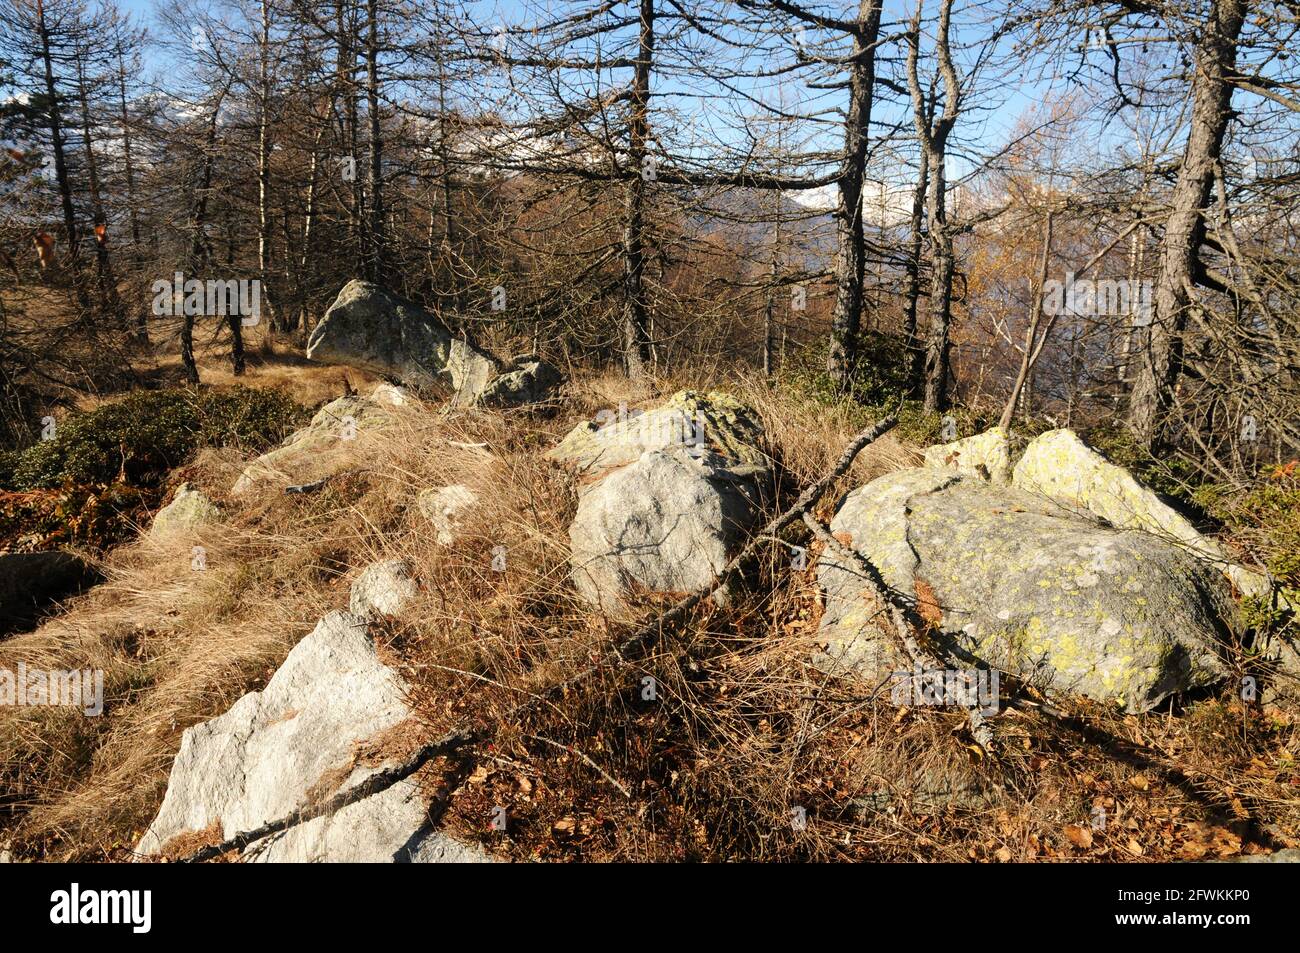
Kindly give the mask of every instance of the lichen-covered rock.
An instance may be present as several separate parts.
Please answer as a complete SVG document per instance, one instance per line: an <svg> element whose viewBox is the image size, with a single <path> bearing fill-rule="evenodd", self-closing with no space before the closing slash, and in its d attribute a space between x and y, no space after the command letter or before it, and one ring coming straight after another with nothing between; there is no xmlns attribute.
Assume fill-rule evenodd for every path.
<svg viewBox="0 0 1300 953"><path fill-rule="evenodd" d="M409 565L402 559L374 563L363 570L351 587L349 609L351 614L364 619L376 619L384 616L397 615L414 598L418 591L417 583L412 577Z"/></svg>
<svg viewBox="0 0 1300 953"><path fill-rule="evenodd" d="M954 469L962 473L980 477L997 485L1007 485L1011 479L1010 446L1007 432L1001 427L994 427L988 431L952 442L928 447L923 455L926 467L940 467Z"/></svg>
<svg viewBox="0 0 1300 953"><path fill-rule="evenodd" d="M477 399L499 368L499 362L490 354L455 336L424 308L370 282L351 280L342 290L310 336L306 356L312 360L345 364L397 379L417 389L439 384L451 386L457 402L469 403Z"/></svg>
<svg viewBox="0 0 1300 953"><path fill-rule="evenodd" d="M308 426L294 433L279 447L253 460L244 470L231 489L232 495L243 495L260 483L267 482L286 484L294 481L305 482L331 474L347 465L347 451L357 440L365 438L393 424L391 408L362 396L345 396L328 403L314 415Z"/></svg>
<svg viewBox="0 0 1300 953"><path fill-rule="evenodd" d="M1271 587L1264 575L1236 564L1219 544L1201 534L1187 519L1161 500L1157 494L1144 486L1125 469L1109 462L1069 429L1059 429L1044 433L1030 442L1013 470L1012 485L1020 489L1052 498L1074 508L1091 512L1117 527L1137 529L1163 537L1184 547L1215 566L1228 577L1242 594L1254 596L1267 596Z"/></svg>
<svg viewBox="0 0 1300 953"><path fill-rule="evenodd" d="M191 844L199 833L219 833L222 840L292 813L317 800L351 788L398 760L385 739L397 737L415 719L405 700L408 688L399 675L381 661L364 619L350 613L332 612L293 649L262 691L245 694L225 714L185 730L160 810L137 847L143 855L168 853L168 845L183 834ZM243 859L264 862L458 862L490 860L483 852L460 844L430 827L425 799L416 780L409 778L387 789L247 847Z"/></svg>
<svg viewBox="0 0 1300 953"><path fill-rule="evenodd" d="M561 372L551 364L534 357L516 358L513 369L502 373L490 381L479 396L479 403L491 407L515 407L539 402L549 399L563 380Z"/></svg>
<svg viewBox="0 0 1300 953"><path fill-rule="evenodd" d="M660 407L643 412L621 409L604 411L595 421L578 425L547 455L550 459L578 473L591 476L632 463L644 453L681 445L709 448L732 464L742 464L765 469L771 464L763 448L763 429L752 409L729 394L718 392L703 394L689 390L676 393Z"/></svg>
<svg viewBox="0 0 1300 953"><path fill-rule="evenodd" d="M205 523L220 519L220 510L205 494L183 482L176 490L171 502L157 512L150 528L150 535L159 538L191 531Z"/></svg>
<svg viewBox="0 0 1300 953"><path fill-rule="evenodd" d="M1171 694L1215 682L1226 672L1218 650L1231 635L1235 608L1221 576L1182 547L1148 533L1115 530L1032 494L939 469L919 468L890 473L849 494L831 523L832 532L877 567L885 583L918 604L918 610L958 658L977 660L1030 679L1050 692L1072 693L1117 702L1134 712L1149 710ZM838 672L855 671L874 683L907 666L876 626L876 607L854 570L828 549L817 569L827 599L820 630L827 649L818 663Z"/></svg>
<svg viewBox="0 0 1300 953"><path fill-rule="evenodd" d="M588 602L612 614L630 595L640 592L683 594L708 588L757 519L767 470L749 465L730 466L727 459L711 451L679 446L646 452L621 469L610 472L583 490L570 531L572 578L578 593Z"/></svg>
<svg viewBox="0 0 1300 953"><path fill-rule="evenodd" d="M437 489L429 488L421 491L417 498L417 507L421 514L432 523L436 534L436 542L443 547L454 544L461 519L478 503L478 497L470 487L461 484L457 484Z"/></svg>

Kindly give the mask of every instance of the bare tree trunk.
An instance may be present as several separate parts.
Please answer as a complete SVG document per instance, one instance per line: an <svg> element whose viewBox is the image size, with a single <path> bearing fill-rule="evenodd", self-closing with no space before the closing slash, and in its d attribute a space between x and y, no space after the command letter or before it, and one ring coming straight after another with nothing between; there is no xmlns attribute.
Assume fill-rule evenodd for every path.
<svg viewBox="0 0 1300 953"><path fill-rule="evenodd" d="M274 299L270 292L270 247L271 225L269 206L270 198L270 164L271 150L270 127L270 23L271 17L270 0L261 0L261 32L259 37L258 90L258 265L259 279L271 322L278 323ZM283 325L280 330L289 330Z"/></svg>
<svg viewBox="0 0 1300 953"><path fill-rule="evenodd" d="M835 215L837 226L837 252L834 267L836 297L831 324L831 338L827 361L827 372L842 392L848 390L857 358L857 348L861 322L865 260L862 195L868 149L875 80L875 57L881 17L882 0L859 0L849 86L849 106L845 121L845 147L839 182L839 196Z"/></svg>
<svg viewBox="0 0 1300 953"><path fill-rule="evenodd" d="M911 218L911 240L906 267L907 284L905 289L903 322L904 338L908 356L908 392L914 398L922 393L925 352L925 347L918 333L917 322L918 308L920 296L925 214L929 174L929 152L923 148L920 152L918 175L913 195Z"/></svg>
<svg viewBox="0 0 1300 953"><path fill-rule="evenodd" d="M369 216L370 245L367 271L372 280L383 283L387 280L388 275L382 169L383 144L380 105L378 67L379 48L378 25L378 0L367 0L367 30L366 53L367 79L366 86L369 132L368 180L370 197Z"/></svg>
<svg viewBox="0 0 1300 953"><path fill-rule="evenodd" d="M141 235L136 190L132 135L127 102L125 58L119 49L119 73L118 77L119 109L119 119L122 130L122 143L126 191L131 241L131 251L128 257L128 270L139 263ZM147 309L141 308L138 312L136 332L142 341L148 342L147 320Z"/></svg>
<svg viewBox="0 0 1300 953"><path fill-rule="evenodd" d="M650 360L650 343L647 310L643 284L645 260L645 222L646 143L648 136L648 100L655 39L654 28L654 0L639 0L639 32L638 51L630 98L629 155L634 174L627 186L622 246L623 258L623 343L625 371L630 378L640 378L646 375L646 366Z"/></svg>
<svg viewBox="0 0 1300 953"><path fill-rule="evenodd" d="M351 166L351 206L348 210L348 229L352 239L358 274L365 274L369 257L367 237L362 225L364 214L364 199L362 178L356 174L359 147L358 132L359 119L355 79L356 61L348 19L348 8L346 0L337 0L335 8L337 44L336 81L342 101L341 119L341 137L347 148L347 159Z"/></svg>
<svg viewBox="0 0 1300 953"><path fill-rule="evenodd" d="M185 273L197 278L206 265L208 255L204 232L207 220L208 201L211 189L218 122L221 106L229 89L229 84L218 92L213 105L206 135L199 174L197 178L190 224L191 241ZM194 315L184 313L181 336L181 356L187 380L192 384L201 383L193 348ZM243 371L242 336L238 330L239 316L234 315L235 346L232 355L238 373Z"/></svg>
<svg viewBox="0 0 1300 953"><path fill-rule="evenodd" d="M936 32L935 51L944 88L944 110L942 116L928 118L918 73L922 0L918 0L908 37L909 48L907 70L917 138L928 155L929 185L927 208L931 270L923 388L924 409L928 412L942 411L948 407L948 389L952 283L955 268L953 236L946 212L946 143L961 109L961 84L950 52L949 37L952 0L942 0Z"/></svg>
<svg viewBox="0 0 1300 953"><path fill-rule="evenodd" d="M81 280L79 262L79 239L65 152L66 148L59 95L53 71L53 60L50 31L46 19L43 0L36 0L38 30L40 39L45 91L48 103L51 146L68 247L68 265L77 304L83 311L89 306Z"/></svg>
<svg viewBox="0 0 1300 953"><path fill-rule="evenodd" d="M1043 290L1046 283L1052 247L1054 214L1050 209L1045 213L1043 228L1043 238L1038 270L1032 292L1031 309L1020 368L998 424L1004 429L1011 426L1027 382L1048 335L1045 331L1040 341L1038 334L1043 312Z"/></svg>
<svg viewBox="0 0 1300 953"><path fill-rule="evenodd" d="M89 195L91 200L93 231L96 243L96 271L100 311L116 324L121 316L121 307L108 248L107 219L104 210L98 170L98 163L93 146L89 98L85 75L85 58L89 53L84 48L77 51L77 90Z"/></svg>
<svg viewBox="0 0 1300 953"><path fill-rule="evenodd" d="M1205 236L1205 213L1222 144L1230 120L1233 87L1228 78L1235 71L1237 44L1248 6L1247 0L1215 0L1205 21L1196 51L1190 129L1160 248L1160 263L1148 344L1139 362L1129 406L1128 422L1136 437L1148 448L1160 447L1166 440L1169 417L1183 364L1184 345L1183 336L1192 304L1191 291L1199 272L1199 252Z"/></svg>

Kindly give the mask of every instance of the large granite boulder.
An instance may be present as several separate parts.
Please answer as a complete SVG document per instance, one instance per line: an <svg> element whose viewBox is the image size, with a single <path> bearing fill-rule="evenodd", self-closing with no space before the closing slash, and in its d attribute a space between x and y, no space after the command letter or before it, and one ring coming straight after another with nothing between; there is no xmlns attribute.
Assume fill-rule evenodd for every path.
<svg viewBox="0 0 1300 953"><path fill-rule="evenodd" d="M572 579L581 598L610 614L636 596L651 593L679 595L707 589L757 521L771 477L770 461L762 449L763 431L751 409L726 394L702 395L687 391L675 395L661 407L645 413L610 412L602 416L607 425L585 424L575 428L549 456L581 477L578 511L570 528Z"/></svg>
<svg viewBox="0 0 1300 953"><path fill-rule="evenodd" d="M1210 684L1227 674L1219 649L1231 635L1235 611L1228 586L1214 569L1176 543L1144 532L1117 530L1036 495L944 470L917 468L890 473L848 494L832 522L831 532L874 565L887 585L913 602L941 642L964 662L982 662L1027 678L1050 692L1079 694L1117 703L1132 712L1147 711L1172 694ZM908 667L877 627L878 610L855 568L830 549L822 557L817 573L827 598L820 631L826 648L818 663L835 672L856 672L875 684Z"/></svg>
<svg viewBox="0 0 1300 953"><path fill-rule="evenodd" d="M1269 595L1270 583L1264 575L1235 563L1225 549L1199 532L1190 521L1160 499L1158 494L1144 486L1125 469L1109 462L1069 429L1059 429L1044 433L1030 442L1013 470L1012 485L1020 489L1052 498L1068 506L1095 514L1118 528L1137 529L1163 537L1212 564L1227 576L1242 594L1261 597Z"/></svg>
<svg viewBox="0 0 1300 953"><path fill-rule="evenodd" d="M691 448L679 447L646 452L634 462L608 474L582 492L570 531L572 578L580 597L611 614L632 594L645 593L683 595L709 587L758 518L765 472L746 467L732 467L724 457L710 451L695 453Z"/></svg>
<svg viewBox="0 0 1300 953"><path fill-rule="evenodd" d="M332 611L293 649L262 691L244 695L223 715L185 730L162 806L137 847L141 855L173 855L253 829L350 788L400 760L395 754L404 728L415 724L403 678L380 659L364 616ZM409 778L385 790L249 846L243 853L244 860L264 862L457 862L490 860L482 851L461 844L432 828L418 780ZM354 605L387 612L400 608L402 574L387 565L362 575L363 589L353 589ZM376 592L383 592L383 606L376 605Z"/></svg>
<svg viewBox="0 0 1300 953"><path fill-rule="evenodd" d="M763 429L752 409L730 395L720 392L701 393L687 390L676 393L660 406L648 411L628 410L625 406L600 412L596 420L577 425L548 455L551 460L581 475L592 478L635 461L644 453L676 446L710 447L734 465L745 465L767 470L770 461L763 449Z"/></svg>
<svg viewBox="0 0 1300 953"><path fill-rule="evenodd" d="M561 372L551 364L533 355L527 355L514 359L511 366L490 381L480 394L479 401L482 405L492 407L514 407L542 402L552 397L563 378Z"/></svg>
<svg viewBox="0 0 1300 953"><path fill-rule="evenodd" d="M499 370L499 362L492 355L455 336L425 309L371 282L352 280L342 290L308 339L307 357L312 360L344 364L395 378L417 389L439 384L453 388L456 402L469 403L475 401Z"/></svg>
<svg viewBox="0 0 1300 953"><path fill-rule="evenodd" d="M978 476L998 485L1005 485L1011 481L1010 444L1008 434L1003 427L995 427L982 433L948 443L928 447L924 453L924 464L928 467L951 468L963 473Z"/></svg>

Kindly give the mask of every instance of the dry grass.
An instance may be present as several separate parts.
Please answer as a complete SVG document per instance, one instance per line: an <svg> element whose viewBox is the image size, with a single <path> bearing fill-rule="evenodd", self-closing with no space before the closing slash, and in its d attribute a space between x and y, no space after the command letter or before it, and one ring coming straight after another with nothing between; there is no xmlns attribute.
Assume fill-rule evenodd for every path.
<svg viewBox="0 0 1300 953"><path fill-rule="evenodd" d="M638 386L613 375L582 380L554 416L456 411L418 404L396 411L393 428L344 447L330 465L352 471L315 494L290 497L272 490L233 500L225 494L244 462L227 452L204 452L185 474L224 505L228 518L191 539L141 540L110 554L109 580L39 630L0 643L0 666L97 667L105 670L107 707L101 719L31 708L0 711L0 840L11 835L19 855L49 859L123 858L156 811L184 728L226 710L239 695L260 686L325 611L346 605L348 585L359 569L378 559L405 558L421 583L417 600L383 628L382 650L407 677L418 718L357 757L405 749L464 721L496 727L493 743L478 750L467 778L430 770L420 777L431 797L450 793L447 826L508 856L564 860L1154 859L1246 849L1296 836L1295 762L1300 736L1290 716L1209 699L1180 717L1081 710L1078 731L1020 712L999 717L993 757L973 752L960 714L896 708L856 683L826 677L809 666L821 608L813 570L791 571L787 551L775 543L725 610L709 604L644 658L605 668L522 720L508 716L521 702L574 673L652 605L607 620L577 603L567 582L568 526L575 504L573 487L540 456L574 422L625 401L634 407L698 381L687 376ZM785 494L824 471L851 436L847 416L791 401L752 379L711 383L737 392L755 406L768 429ZM449 547L440 547L413 502L420 489L457 483L469 485L480 498ZM837 491L917 459L913 449L888 439L869 449ZM308 393L338 372L283 367L279 382ZM1108 826L1079 848L1065 828L1086 825L1094 805L1107 810ZM933 790L966 790L968 797L940 806ZM205 547L207 570L191 570L191 546ZM503 834L487 826L499 806L511 821ZM656 698L644 698L646 677L654 679ZM505 572L491 565L504 546Z"/></svg>

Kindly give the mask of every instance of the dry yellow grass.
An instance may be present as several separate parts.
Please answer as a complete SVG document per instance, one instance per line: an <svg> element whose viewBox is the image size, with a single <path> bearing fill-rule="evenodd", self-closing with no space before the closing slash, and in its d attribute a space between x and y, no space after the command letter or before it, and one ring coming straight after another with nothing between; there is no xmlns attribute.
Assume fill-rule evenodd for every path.
<svg viewBox="0 0 1300 953"><path fill-rule="evenodd" d="M0 666L104 669L108 706L100 719L46 709L0 710L0 843L10 836L20 857L122 860L158 808L181 733L264 683L290 649L327 610L345 607L351 578L375 559L405 558L421 584L417 600L383 628L382 650L409 680L419 721L386 743L402 748L463 722L496 726L493 745L475 753L477 770L454 788L446 823L461 835L513 856L558 859L1052 859L1084 856L1060 833L1099 803L1133 827L1097 838L1089 859L1135 859L1128 842L1140 840L1147 858L1175 855L1192 837L1241 846L1260 831L1236 817L1230 794L1255 759L1274 772L1252 780L1242 811L1294 832L1297 808L1281 758L1300 743L1291 721L1270 727L1220 701L1190 720L1083 713L1119 739L1178 752L1195 781L1187 785L1159 767L1116 761L1099 744L1019 713L999 719L999 754L991 764L969 752L961 715L874 704L860 685L825 677L808 666L821 608L813 570L791 572L784 549L775 544L725 610L708 604L646 657L600 670L553 705L520 720L505 717L521 700L569 676L653 605L633 608L621 619L600 618L575 601L567 581L568 525L576 501L569 480L540 455L573 423L621 403L642 407L679 388L730 389L753 404L766 426L787 492L823 473L851 436L847 413L801 404L751 378L706 382L688 374L636 386L613 374L580 380L554 416L457 410L417 403L393 411L392 428L340 448L330 466L349 471L316 494L289 497L273 486L237 499L226 493L245 462L229 451L205 451L185 473L224 506L226 518L189 538L141 539L109 554L107 580L42 628L0 643ZM482 502L467 515L452 546L442 548L413 502L421 489L455 483L470 485ZM912 795L919 779L932 786L983 784L996 795L985 806L926 810ZM889 438L868 449L837 491L916 460L916 450ZM284 363L266 373L298 394L338 395L327 386L339 371ZM506 837L484 831L493 806L508 805L513 826ZM661 699L650 706L639 695L643 676L656 678ZM207 570L190 568L194 545L204 546ZM504 547L507 571L492 569L495 547ZM803 830L790 822L797 807L811 819ZM424 778L431 792L448 779L436 772ZM1140 792L1131 779L1144 771L1151 784ZM1239 718L1239 738L1224 727Z"/></svg>

